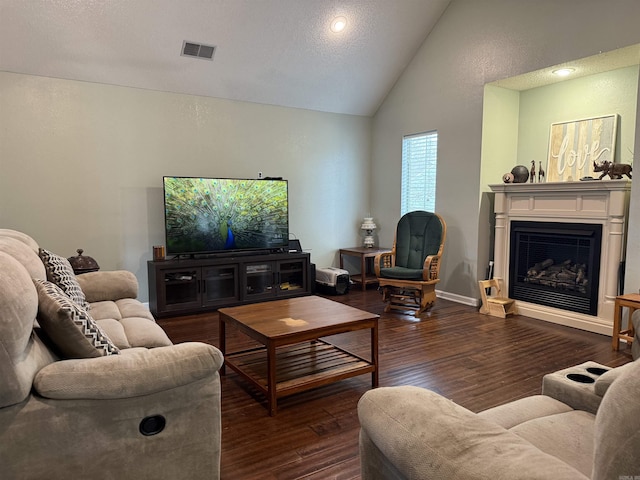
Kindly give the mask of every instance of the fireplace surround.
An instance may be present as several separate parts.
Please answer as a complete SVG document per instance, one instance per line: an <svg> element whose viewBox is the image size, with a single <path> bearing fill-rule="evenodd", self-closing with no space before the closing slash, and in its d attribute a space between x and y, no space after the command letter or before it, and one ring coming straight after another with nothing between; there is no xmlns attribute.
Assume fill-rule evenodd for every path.
<svg viewBox="0 0 640 480"><path fill-rule="evenodd" d="M505 289L516 301L519 314L611 336L612 330L615 298L618 293L620 268L624 258L629 198L631 182L627 180L588 181L489 185L495 196L494 203L495 225L494 276L503 278ZM566 277L581 274L579 291L568 293L564 287L549 289L549 285L525 285L545 293L538 296L519 295L524 282L515 272L521 252L514 239L532 234L532 228L545 227L553 233L560 234L561 242L570 246L556 245L538 253L542 258L522 269L529 270L537 263L552 261L559 268L565 267ZM578 273L587 260L598 263ZM535 245L544 245L548 240L535 236ZM568 303L576 303L578 307L566 308ZM587 244L591 245L590 253L584 253ZM587 284L581 279L586 275L588 279ZM545 299L544 295L558 298ZM588 295L589 299L586 306L584 300ZM514 263L509 261L515 255Z"/></svg>

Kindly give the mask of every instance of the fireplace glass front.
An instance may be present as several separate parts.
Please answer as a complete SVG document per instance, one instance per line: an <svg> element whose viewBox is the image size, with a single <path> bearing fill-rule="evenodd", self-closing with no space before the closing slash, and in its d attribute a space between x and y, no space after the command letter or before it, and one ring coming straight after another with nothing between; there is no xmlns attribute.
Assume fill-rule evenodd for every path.
<svg viewBox="0 0 640 480"><path fill-rule="evenodd" d="M517 221L511 221L509 275L509 296L514 299L595 316L597 315L598 293L602 231L602 225L597 224Z"/></svg>

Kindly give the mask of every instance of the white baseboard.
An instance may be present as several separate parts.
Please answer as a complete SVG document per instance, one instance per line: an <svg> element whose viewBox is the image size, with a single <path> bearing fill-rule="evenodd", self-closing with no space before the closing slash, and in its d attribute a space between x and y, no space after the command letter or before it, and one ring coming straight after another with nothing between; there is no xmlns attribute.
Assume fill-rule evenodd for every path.
<svg viewBox="0 0 640 480"><path fill-rule="evenodd" d="M464 296L448 292L441 291L436 289L436 296L443 299L470 306L479 307L482 300L478 299Z"/></svg>

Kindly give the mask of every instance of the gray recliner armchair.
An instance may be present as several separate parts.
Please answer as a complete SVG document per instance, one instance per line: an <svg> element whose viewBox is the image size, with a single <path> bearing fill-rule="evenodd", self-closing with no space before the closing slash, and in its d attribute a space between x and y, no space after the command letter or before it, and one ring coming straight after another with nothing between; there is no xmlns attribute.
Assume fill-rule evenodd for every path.
<svg viewBox="0 0 640 480"><path fill-rule="evenodd" d="M561 385L570 373L560 372L546 376L543 382L543 394L524 398L476 414L429 390L409 386L380 388L366 392L359 402L358 413L361 425L360 440L362 480L429 479L581 480L610 480L633 479L640 475L640 385L640 362L635 361L602 374L589 386L576 383L575 387Z"/></svg>
<svg viewBox="0 0 640 480"><path fill-rule="evenodd" d="M66 303L48 321L54 330L69 314L72 322L54 338L44 331L43 316L52 303L44 305L46 270L37 253L38 244L27 235L10 230L0 230L0 478L13 480L112 479L214 479L219 477L220 445L220 384L218 372L223 360L218 348L202 343L188 343L173 345L142 303L135 299L138 284L129 272L95 272L78 277L97 328L76 338L74 327L86 319ZM110 354L103 354L86 343L75 349L73 343L93 335L102 341L109 337ZM73 359L63 354L74 350Z"/></svg>

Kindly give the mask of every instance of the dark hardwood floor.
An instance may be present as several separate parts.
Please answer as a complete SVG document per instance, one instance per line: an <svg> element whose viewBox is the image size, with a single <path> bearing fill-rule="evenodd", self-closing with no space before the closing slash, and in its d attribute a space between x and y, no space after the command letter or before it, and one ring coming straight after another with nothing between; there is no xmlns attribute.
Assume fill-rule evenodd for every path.
<svg viewBox="0 0 640 480"><path fill-rule="evenodd" d="M480 315L476 308L439 299L427 316L419 320L411 314L384 313L380 295L375 288L363 292L355 289L346 295L326 297L380 315L379 331L380 386L413 385L431 389L473 411L478 411L539 392L544 374L590 360L609 366L618 366L632 360L628 349L623 346L620 352L612 352L610 337L583 331L521 316L504 319ZM222 443L221 478L226 480L249 479L359 479L357 401L370 387L370 375L364 375L279 400L277 417L268 417L265 400L232 371L222 378ZM218 316L216 312L158 320L174 342L201 341L219 346ZM365 357L369 352L369 331L360 331L332 337L332 341Z"/></svg>

